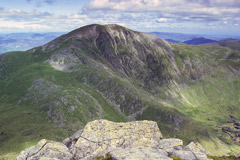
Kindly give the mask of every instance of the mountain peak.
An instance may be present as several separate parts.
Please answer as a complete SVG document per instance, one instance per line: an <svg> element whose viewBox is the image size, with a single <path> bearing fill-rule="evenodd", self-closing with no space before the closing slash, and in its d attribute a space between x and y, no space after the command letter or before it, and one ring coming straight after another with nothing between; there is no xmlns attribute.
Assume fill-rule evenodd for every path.
<svg viewBox="0 0 240 160"><path fill-rule="evenodd" d="M84 26L72 31L67 35L71 35L71 37L80 37L78 38L87 37L94 37L98 36L99 32L107 32L111 33L115 31L115 32L118 31L127 31L127 30L129 31L130 30L120 25L116 24L107 24L103 25L97 24L92 24L90 25Z"/></svg>
<svg viewBox="0 0 240 160"><path fill-rule="evenodd" d="M43 46L43 51L45 52L49 52L58 48L62 46L67 43L72 47L80 48L84 48L83 43L87 43L87 41L94 45L101 51L103 47L106 48L106 46L113 49L113 54L116 50L116 46L118 48L121 46L125 48L127 44L129 48L130 47L137 47L134 45L139 44L144 44L143 47L145 48L149 45L144 43L148 42L146 43L150 43L153 45L152 47L168 46L169 49L169 45L167 42L155 35L147 33L137 32L117 24L108 24L104 25L96 24L92 24L90 25L84 26L70 32L54 40Z"/></svg>

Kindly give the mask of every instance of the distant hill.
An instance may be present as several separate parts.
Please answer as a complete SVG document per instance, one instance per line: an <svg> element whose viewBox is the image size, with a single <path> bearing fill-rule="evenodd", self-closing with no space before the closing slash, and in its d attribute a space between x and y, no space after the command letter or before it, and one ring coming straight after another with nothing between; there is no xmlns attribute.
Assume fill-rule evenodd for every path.
<svg viewBox="0 0 240 160"><path fill-rule="evenodd" d="M216 43L220 45L221 46L236 50L240 50L240 41L239 39L227 38L217 41L215 40L209 39L202 37L198 37L200 38L196 38L186 41L183 42L183 43L191 45L198 45L210 43ZM171 39L169 40L166 39L167 41L177 43L176 41Z"/></svg>
<svg viewBox="0 0 240 160"><path fill-rule="evenodd" d="M34 47L40 46L47 43L52 40L58 37L64 33L58 32L52 32L50 33L18 33L4 34L0 34L0 54L5 52L14 51L24 51L30 49Z"/></svg>
<svg viewBox="0 0 240 160"><path fill-rule="evenodd" d="M189 34L179 33L163 32L150 32L153 34L157 35L159 37L171 42L172 42L176 43L173 41L181 42L189 40L195 38L199 37L199 35Z"/></svg>
<svg viewBox="0 0 240 160"><path fill-rule="evenodd" d="M196 38L186 41L185 41L182 43L193 45L197 45L209 43L213 43L217 41L215 40L209 39L202 37L198 37L200 38Z"/></svg>
<svg viewBox="0 0 240 160"><path fill-rule="evenodd" d="M240 50L240 40L238 39L234 39L230 38L228 39L224 39L217 42L220 46L222 46L232 49L236 50Z"/></svg>
<svg viewBox="0 0 240 160"><path fill-rule="evenodd" d="M183 42L199 38L199 37L203 37L207 39L218 41L219 41L226 38L227 37L232 37L232 39L240 39L240 36L238 35L218 35L202 34L189 34L181 33L165 32L150 32L153 34L157 35L157 36L166 40L170 42L175 42L173 43L179 42Z"/></svg>

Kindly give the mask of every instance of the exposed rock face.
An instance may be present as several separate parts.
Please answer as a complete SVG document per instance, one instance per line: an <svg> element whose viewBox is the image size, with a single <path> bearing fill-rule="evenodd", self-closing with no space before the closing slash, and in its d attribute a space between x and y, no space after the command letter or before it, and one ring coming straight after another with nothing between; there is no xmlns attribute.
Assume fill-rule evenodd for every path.
<svg viewBox="0 0 240 160"><path fill-rule="evenodd" d="M185 147L183 148L186 150L193 152L194 154L197 158L198 159L207 159L206 153L208 152L197 142L194 141L192 142L188 145Z"/></svg>
<svg viewBox="0 0 240 160"><path fill-rule="evenodd" d="M64 144L57 142L47 140L43 139L44 140L39 141L39 143L35 146L28 148L22 151L15 159L16 160L26 160L26 159L30 160L34 160L41 159L41 160L48 159L56 159L67 160L73 158L73 156L70 152L70 151Z"/></svg>
<svg viewBox="0 0 240 160"><path fill-rule="evenodd" d="M131 148L116 148L116 149L109 152L114 158L112 159L121 160L156 160L172 160L172 158L169 158L167 152L163 150L150 147L135 147Z"/></svg>
<svg viewBox="0 0 240 160"><path fill-rule="evenodd" d="M171 152L171 156L175 156L181 158L183 160L191 160L196 159L196 158L192 152L191 151L179 150L173 150L175 151Z"/></svg>
<svg viewBox="0 0 240 160"><path fill-rule="evenodd" d="M187 146L183 148L183 141L179 139L162 139L162 135L158 127L156 122L150 121L137 121L122 123L117 123L104 120L95 120L87 124L84 129L77 132L71 137L64 140L63 143L56 142L43 139L37 145L24 150L14 160L52 159L67 160L79 159L86 160L109 153L111 154L113 159L118 160L154 160L158 159L165 160L172 160L171 156L177 156L183 159L190 160L195 159L206 160L207 158L205 149L197 142L192 142Z"/></svg>
<svg viewBox="0 0 240 160"><path fill-rule="evenodd" d="M158 127L156 122L150 121L137 121L125 123L116 123L105 120L97 120L87 124L84 129L81 135L78 139L74 145L69 146L76 157L81 158L88 156L96 155L100 152L109 148L115 148L119 147L123 148L143 146L150 147L157 145L158 140L162 139L162 135Z"/></svg>

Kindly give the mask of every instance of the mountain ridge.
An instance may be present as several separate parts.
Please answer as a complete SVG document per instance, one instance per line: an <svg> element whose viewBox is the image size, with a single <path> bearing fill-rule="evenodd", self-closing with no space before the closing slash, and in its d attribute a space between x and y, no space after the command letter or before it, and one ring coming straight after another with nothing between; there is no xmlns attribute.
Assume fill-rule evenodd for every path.
<svg viewBox="0 0 240 160"><path fill-rule="evenodd" d="M197 45L209 43L214 43L218 41L210 39L209 39L202 37L198 37L200 38L196 38L186 41L183 42L183 43L191 45Z"/></svg>
<svg viewBox="0 0 240 160"><path fill-rule="evenodd" d="M239 146L238 141L239 107L239 59L240 55L239 51L229 49L213 44L209 44L197 46L190 46L183 44L172 44L154 35L133 31L118 25L100 25L94 24L76 30L62 36L42 46L34 48L25 52L12 52L0 55L0 94L1 128L8 136L1 136L2 143L0 145L1 155L10 154L6 147L12 148L14 157L22 149L35 143L43 137L49 139L60 140L70 135L90 121L104 118L112 121L153 120L157 122L164 135L171 137L179 137L188 143L193 140L197 140L205 147L216 154L223 153L237 153ZM9 144L15 144L16 139L21 139L13 147ZM12 117L19 117L18 122ZM24 129L19 128L24 124ZM29 142L24 146L24 142Z"/></svg>

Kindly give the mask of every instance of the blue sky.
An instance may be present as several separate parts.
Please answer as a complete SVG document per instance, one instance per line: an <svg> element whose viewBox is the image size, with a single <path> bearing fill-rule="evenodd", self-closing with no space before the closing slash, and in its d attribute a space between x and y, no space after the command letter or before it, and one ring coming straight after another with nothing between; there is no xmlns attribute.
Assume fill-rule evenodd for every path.
<svg viewBox="0 0 240 160"><path fill-rule="evenodd" d="M147 32L157 31L160 32L169 32L190 33L232 35L240 35L240 0L0 0L0 33L19 32L67 32L85 25L94 23L103 24L114 23L122 25L135 30Z"/></svg>

